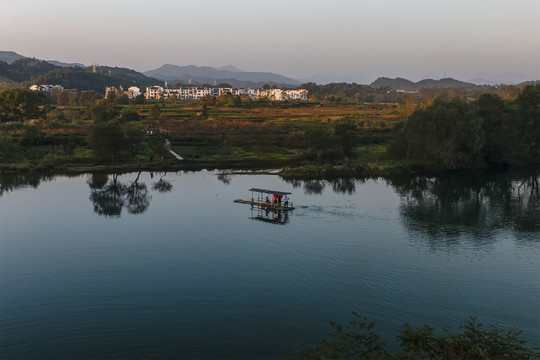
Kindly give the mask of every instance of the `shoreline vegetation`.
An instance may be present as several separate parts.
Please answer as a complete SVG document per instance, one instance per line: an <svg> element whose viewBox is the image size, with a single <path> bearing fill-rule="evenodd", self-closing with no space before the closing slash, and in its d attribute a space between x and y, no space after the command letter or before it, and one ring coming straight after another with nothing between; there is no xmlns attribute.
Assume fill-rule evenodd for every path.
<svg viewBox="0 0 540 360"><path fill-rule="evenodd" d="M121 97L104 99L94 91L66 90L50 95L19 89L0 90L0 172L42 171L73 172L119 172L144 170L163 171L203 169L280 169L278 174L285 178L324 178L423 174L494 167L515 167L538 166L540 162L540 85L525 85L513 98L505 99L495 93L482 93L474 99L448 96L448 91L421 102L406 98L398 103L372 103L354 102L353 98L317 95L317 88L311 101L292 100L276 102L263 99L255 101L226 93L218 98L206 97L199 101L167 99L148 101L141 97L131 100ZM176 159L169 150L181 155L185 160Z"/></svg>
<svg viewBox="0 0 540 360"><path fill-rule="evenodd" d="M351 320L346 324L341 324L335 321L330 321L329 326L331 330L328 336L320 340L315 344L296 350L292 356L286 357L289 360L342 359L391 359L402 360L425 359L469 360L508 359L526 359L531 360L540 358L540 349L523 338L520 328L499 326L490 324L486 327L477 321L477 317L469 316L457 331L450 331L447 327L439 331L429 325L415 326L406 323L397 330L396 339L399 347L390 347L382 341L380 335L374 328L376 322L371 322L365 317L353 311Z"/></svg>

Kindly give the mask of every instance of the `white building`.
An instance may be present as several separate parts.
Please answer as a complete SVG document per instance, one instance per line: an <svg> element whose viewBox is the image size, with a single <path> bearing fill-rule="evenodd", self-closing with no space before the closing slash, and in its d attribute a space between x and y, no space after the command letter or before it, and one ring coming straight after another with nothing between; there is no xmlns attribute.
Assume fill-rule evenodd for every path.
<svg viewBox="0 0 540 360"><path fill-rule="evenodd" d="M286 90L285 93L285 97L286 99L295 100L308 100L308 90L304 89L298 89L296 90Z"/></svg>
<svg viewBox="0 0 540 360"><path fill-rule="evenodd" d="M61 91L65 89L60 85L32 85L31 87L30 85L30 90L35 91L40 91L45 92L51 94L54 90Z"/></svg>
<svg viewBox="0 0 540 360"><path fill-rule="evenodd" d="M207 96L217 97L227 93L240 96L248 96L253 99L262 98L267 98L271 100L281 101L289 99L308 100L308 91L304 89L294 90L270 89L266 90L256 89L233 88L201 87L190 87L172 88L157 86L146 87L145 99L149 99L172 98L197 100Z"/></svg>
<svg viewBox="0 0 540 360"><path fill-rule="evenodd" d="M164 90L164 88L160 86L152 86L146 88L145 98L148 99L157 99L161 98Z"/></svg>
<svg viewBox="0 0 540 360"><path fill-rule="evenodd" d="M140 88L135 86L132 86L128 88L129 95L132 100L134 98L141 94Z"/></svg>

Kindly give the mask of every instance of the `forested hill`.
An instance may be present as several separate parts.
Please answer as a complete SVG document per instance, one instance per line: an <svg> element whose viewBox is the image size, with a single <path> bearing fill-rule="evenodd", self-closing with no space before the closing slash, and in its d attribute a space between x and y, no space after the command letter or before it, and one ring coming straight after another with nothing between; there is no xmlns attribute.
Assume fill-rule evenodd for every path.
<svg viewBox="0 0 540 360"><path fill-rule="evenodd" d="M402 78L395 78L395 79L384 77L380 77L370 85L373 87L388 87L394 90L413 91L417 91L421 89L438 88L470 88L479 86L472 83L465 82L450 78L444 78L439 80L427 79L415 82Z"/></svg>
<svg viewBox="0 0 540 360"><path fill-rule="evenodd" d="M91 68L58 68L37 77L33 80L34 83L43 84L58 84L67 89L92 90L102 94L107 86L122 86L126 89L131 86L136 86L142 89L148 86L159 85L164 85L163 81L148 77L131 69L101 66L96 68L96 73L93 73Z"/></svg>
<svg viewBox="0 0 540 360"><path fill-rule="evenodd" d="M159 68L144 72L145 75L173 83L177 82L186 83L191 79L193 83L202 84L206 83L211 84L215 81L217 83L228 83L235 87L261 87L265 84L274 85L281 87L285 86L288 87L300 85L300 82L294 79L286 77L282 75L268 72L261 72L243 71L231 65L220 68L215 68L207 66L196 66L194 65L182 66L166 64Z"/></svg>
<svg viewBox="0 0 540 360"><path fill-rule="evenodd" d="M101 66L96 68L96 73L93 73L91 67L62 67L37 59L26 58L17 60L10 64L0 60L0 88L17 86L26 87L35 84L48 84L61 85L66 89L93 90L102 94L107 86L122 86L127 89L130 86L137 86L141 88L154 85L164 85L163 81L148 77L143 74L130 69L124 68Z"/></svg>

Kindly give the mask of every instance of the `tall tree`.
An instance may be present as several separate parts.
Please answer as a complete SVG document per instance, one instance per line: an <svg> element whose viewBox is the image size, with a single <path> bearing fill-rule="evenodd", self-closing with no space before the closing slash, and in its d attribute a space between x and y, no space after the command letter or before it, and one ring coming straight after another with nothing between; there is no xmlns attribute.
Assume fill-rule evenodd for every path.
<svg viewBox="0 0 540 360"><path fill-rule="evenodd" d="M482 126L482 119L477 113L475 105L463 99L457 98L449 100L445 98L437 98L432 105L424 109L416 109L398 132L392 147L395 153L400 153L422 165L432 168L457 169L474 167L482 157L482 150L485 141Z"/></svg>
<svg viewBox="0 0 540 360"><path fill-rule="evenodd" d="M39 106L44 104L46 100L45 95L40 92L13 88L0 91L0 121L21 121L33 117L39 116L40 112Z"/></svg>
<svg viewBox="0 0 540 360"><path fill-rule="evenodd" d="M106 122L111 120L119 115L119 110L114 100L110 99L103 99L94 101L91 105L87 105L87 112L90 117L96 122Z"/></svg>
<svg viewBox="0 0 540 360"><path fill-rule="evenodd" d="M148 119L155 120L160 120L161 116L161 111L158 104L154 104L150 109L148 113Z"/></svg>
<svg viewBox="0 0 540 360"><path fill-rule="evenodd" d="M88 142L96 157L97 157L104 161L111 161L113 165L114 165L120 152L125 150L127 144L125 135L120 124L116 119L104 122L96 122L91 126L88 137Z"/></svg>
<svg viewBox="0 0 540 360"><path fill-rule="evenodd" d="M539 162L540 156L540 85L527 85L522 90L516 99L517 113L517 127L524 157L527 162Z"/></svg>
<svg viewBox="0 0 540 360"><path fill-rule="evenodd" d="M482 123L485 139L485 143L483 149L484 158L489 162L493 162L501 165L508 162L508 158L511 154L513 148L517 142L514 129L512 128L510 119L512 115L508 106L498 95L487 93L480 96L476 103L478 109L478 113L482 119Z"/></svg>

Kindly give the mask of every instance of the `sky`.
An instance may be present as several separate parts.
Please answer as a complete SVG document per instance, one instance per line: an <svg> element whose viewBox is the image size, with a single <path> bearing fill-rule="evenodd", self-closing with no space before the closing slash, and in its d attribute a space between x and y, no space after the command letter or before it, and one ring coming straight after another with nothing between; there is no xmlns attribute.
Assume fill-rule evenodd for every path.
<svg viewBox="0 0 540 360"><path fill-rule="evenodd" d="M380 76L408 78L415 81L425 78L453 77L462 80L481 77L493 80L503 77L531 80L540 78L540 0L528 0L273 0L260 1L230 0L145 0L96 0L92 1L74 0L0 0L0 50L14 51L22 55L42 59L126 67L141 71L154 69L166 63L178 65L221 66L231 64L247 71L269 71L302 80L371 82Z"/></svg>

